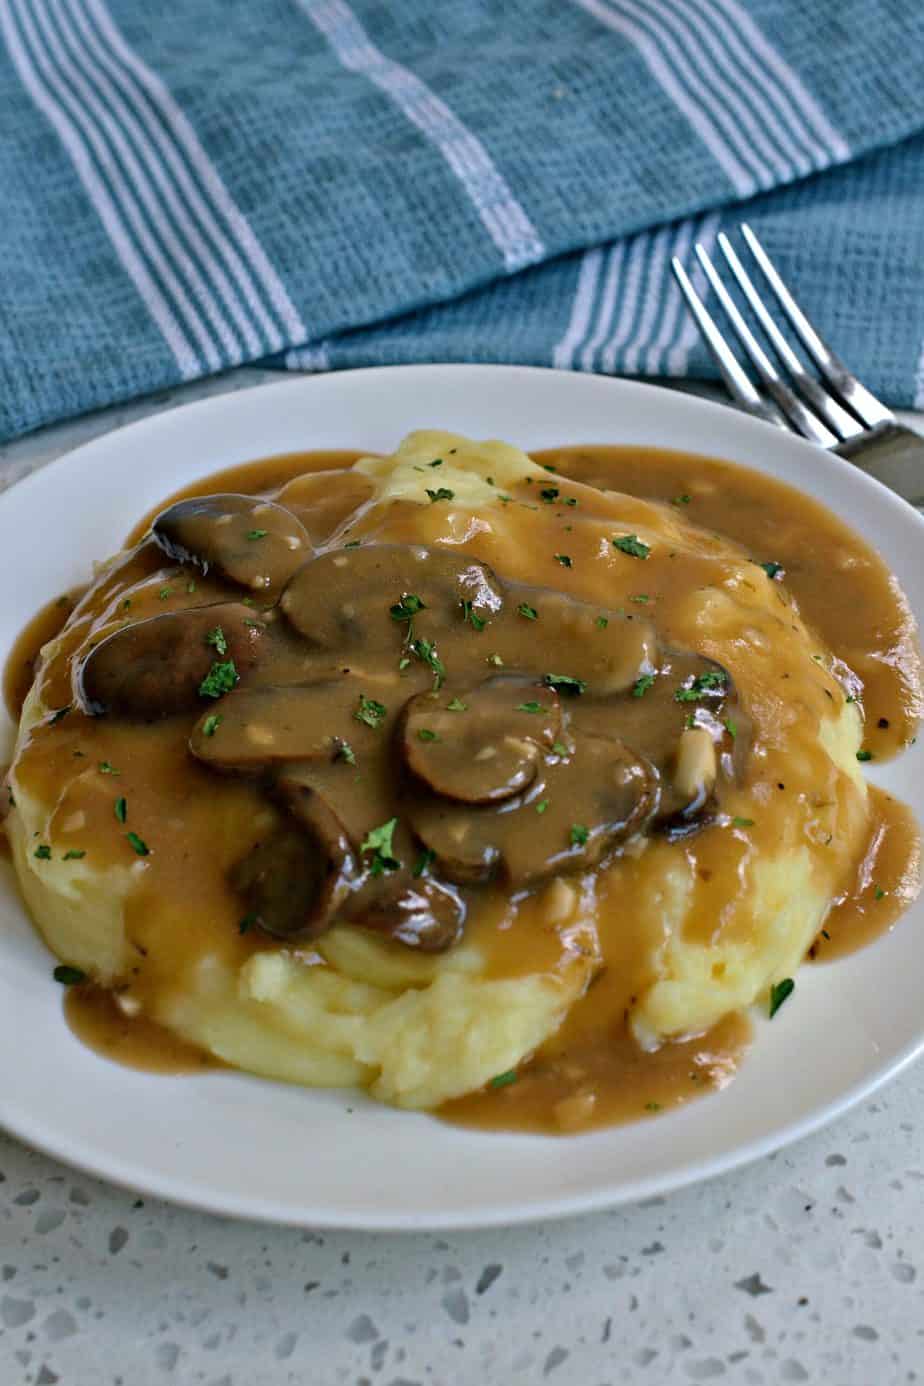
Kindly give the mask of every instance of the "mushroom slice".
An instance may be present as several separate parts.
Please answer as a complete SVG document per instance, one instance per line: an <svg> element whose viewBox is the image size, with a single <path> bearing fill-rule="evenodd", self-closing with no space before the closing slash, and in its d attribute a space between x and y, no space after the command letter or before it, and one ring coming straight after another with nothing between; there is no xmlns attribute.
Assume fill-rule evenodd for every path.
<svg viewBox="0 0 924 1386"><path fill-rule="evenodd" d="M371 654L398 650L412 619L415 632L431 636L461 623L464 602L478 621L487 620L500 611L503 599L497 578L484 563L444 547L362 544L357 547L331 550L299 570L284 590L280 604L293 628L322 648L336 651L360 649Z"/></svg>
<svg viewBox="0 0 924 1386"><path fill-rule="evenodd" d="M435 858L435 871L444 878L461 884L483 882L500 873L512 887L528 886L554 873L586 869L596 864L611 850L646 826L658 805L659 783L655 768L616 738L586 735L577 739L569 756L547 763L542 777L535 780L525 794L495 806L454 804L432 793L411 796L404 812L415 834Z"/></svg>
<svg viewBox="0 0 924 1386"><path fill-rule="evenodd" d="M499 802L521 792L535 779L543 751L550 751L561 731L561 707L556 691L522 678L495 678L450 697L446 690L421 693L407 702L397 732L403 763L437 795L470 804Z"/></svg>
<svg viewBox="0 0 924 1386"><path fill-rule="evenodd" d="M256 665L265 628L248 607L239 603L222 603L159 615L125 626L99 642L83 660L75 672L75 695L81 708L92 717L109 713L153 721L202 704L209 695L200 696L200 688L217 664L222 667L215 684L215 697Z"/></svg>
<svg viewBox="0 0 924 1386"><path fill-rule="evenodd" d="M159 515L152 525L153 538L162 550L179 562L193 564L204 573L212 572L252 591L268 593L278 591L311 554L310 542L303 526L293 514L281 506L254 496L225 494L191 498L177 502Z"/></svg>
<svg viewBox="0 0 924 1386"><path fill-rule="evenodd" d="M247 912L268 933L283 939L314 939L326 931L336 919L362 875L344 826L323 798L309 786L284 779L277 786L277 796L287 809L290 818L264 840L260 841L230 870L230 884L242 895Z"/></svg>
<svg viewBox="0 0 924 1386"><path fill-rule="evenodd" d="M204 713L192 730L188 748L197 759L217 770L256 773L273 766L300 761L334 761L357 727L342 678L307 684L240 689L223 699L220 709Z"/></svg>
<svg viewBox="0 0 924 1386"><path fill-rule="evenodd" d="M566 674L574 681L573 687L584 684L589 695L610 695L630 689L640 675L651 672L659 663L659 644L656 629L648 619L638 615L613 612L553 590L510 584L507 590L507 613L518 612L500 624L490 643L499 652L506 667L526 672ZM523 619L523 613L533 613L531 618Z"/></svg>
<svg viewBox="0 0 924 1386"><path fill-rule="evenodd" d="M365 904L366 891L357 898L357 907L351 913L351 922L387 936L396 942L427 952L441 952L451 947L461 935L465 918L465 907L459 895L452 887L437 881L424 878L408 882L395 882L392 888L372 899L367 908Z"/></svg>

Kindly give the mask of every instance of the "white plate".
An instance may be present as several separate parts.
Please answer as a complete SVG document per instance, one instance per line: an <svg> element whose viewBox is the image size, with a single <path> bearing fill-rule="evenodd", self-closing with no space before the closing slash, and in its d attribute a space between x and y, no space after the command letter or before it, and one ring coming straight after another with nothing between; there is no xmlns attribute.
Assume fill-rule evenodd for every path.
<svg viewBox="0 0 924 1386"><path fill-rule="evenodd" d="M51 980L52 959L33 933L6 868L0 883L0 1120L11 1133L74 1165L145 1192L217 1212L303 1225L413 1230L505 1224L585 1211L659 1193L739 1165L816 1129L892 1076L924 1047L924 902L910 911L892 934L848 959L800 973L798 994L771 1028L765 1022L738 1079L726 1090L654 1121L563 1139L471 1132L373 1104L359 1094L302 1090L230 1073L175 1078L138 1073L103 1061L73 1038L62 1019L60 990ZM0 651L3 657L32 609L88 576L91 560L115 550L137 517L176 488L228 465L282 451L334 446L388 450L411 428L436 427L509 440L528 449L566 443L639 443L700 451L757 467L821 499L880 547L920 616L924 611L923 522L908 506L839 459L728 408L639 384L539 370L499 367L427 366L361 371L293 381L198 403L146 420L92 442L13 488L0 499L2 521ZM924 744L871 774L924 815Z"/></svg>

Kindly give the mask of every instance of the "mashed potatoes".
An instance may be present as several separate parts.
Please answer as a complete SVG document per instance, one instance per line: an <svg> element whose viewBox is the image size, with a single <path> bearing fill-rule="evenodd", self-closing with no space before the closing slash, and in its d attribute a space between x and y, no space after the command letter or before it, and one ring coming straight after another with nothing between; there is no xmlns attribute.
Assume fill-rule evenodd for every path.
<svg viewBox="0 0 924 1386"><path fill-rule="evenodd" d="M512 446L429 432L410 435L390 458L362 459L350 471L325 473L324 512L339 485L361 488L332 531L319 535L317 478L292 479L273 495L299 519L318 548L374 543L442 545L480 560L510 582L560 590L578 602L650 622L664 648L683 647L729 672L742 710L711 729L711 808L694 832L631 832L603 865L548 874L528 890L506 891L496 881L470 891L464 936L443 952L425 953L345 921L310 939L277 940L247 925L227 874L259 826L277 827L280 813L248 779L194 768L184 780L190 721L138 725L82 715L70 690L74 669L95 643L128 623L229 598L226 585L167 556L148 540L105 566L59 638L51 643L23 712L10 780L15 802L7 823L20 885L35 922L56 955L117 993L128 1016L140 1011L237 1068L311 1086L363 1085L376 1097L403 1107L431 1108L484 1087L540 1053L593 1002L599 1030L625 1019L643 1049L706 1030L796 970L837 896L846 889L868 833L868 796L858 762L863 723L834 655L804 623L787 591L735 544L689 522L684 509L555 478ZM648 652L625 699L642 701L660 670ZM361 669L363 698L390 699ZM699 708L692 694L680 709L693 727Z"/></svg>

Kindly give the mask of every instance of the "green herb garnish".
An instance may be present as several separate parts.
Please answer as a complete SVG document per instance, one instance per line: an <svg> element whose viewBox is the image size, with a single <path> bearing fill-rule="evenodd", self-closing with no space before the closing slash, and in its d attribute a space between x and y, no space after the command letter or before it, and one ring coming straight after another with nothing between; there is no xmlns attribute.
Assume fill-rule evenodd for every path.
<svg viewBox="0 0 924 1386"><path fill-rule="evenodd" d="M559 741L553 742L552 749L553 753L559 756L567 756L569 752L568 747L563 743Z"/></svg>
<svg viewBox="0 0 924 1386"><path fill-rule="evenodd" d="M653 685L655 681L654 676L650 674L643 674L634 682L632 690L632 697L641 698Z"/></svg>
<svg viewBox="0 0 924 1386"><path fill-rule="evenodd" d="M256 912L248 912L240 921L238 925L238 933L242 935L246 934L254 925L258 923L259 917Z"/></svg>
<svg viewBox="0 0 924 1386"><path fill-rule="evenodd" d="M770 580L775 580L779 574L783 572L783 565L773 561L760 564Z"/></svg>
<svg viewBox="0 0 924 1386"><path fill-rule="evenodd" d="M450 501L454 499L454 493L451 489L444 487L440 487L434 490L426 487L426 493L430 499L431 504L442 500Z"/></svg>
<svg viewBox="0 0 924 1386"><path fill-rule="evenodd" d="M589 830L586 826L579 824L572 824L570 831L570 842L572 846L582 846L587 843L589 836Z"/></svg>
<svg viewBox="0 0 924 1386"><path fill-rule="evenodd" d="M426 605L418 595L411 593L403 594L402 598L390 607L391 618L399 622L410 622L420 610L425 609Z"/></svg>
<svg viewBox="0 0 924 1386"><path fill-rule="evenodd" d="M650 553L650 547L639 539L637 535L627 535L613 538L612 543L616 549L630 556L640 559L647 559Z"/></svg>
<svg viewBox="0 0 924 1386"><path fill-rule="evenodd" d="M737 735L737 724L731 719L725 719L723 724L731 737L735 739Z"/></svg>
<svg viewBox="0 0 924 1386"><path fill-rule="evenodd" d="M609 622L606 616L601 615L596 618L595 624L598 629L607 629Z"/></svg>
<svg viewBox="0 0 924 1386"><path fill-rule="evenodd" d="M544 710L543 705L536 701L529 701L518 704L515 710L533 714L538 714Z"/></svg>
<svg viewBox="0 0 924 1386"><path fill-rule="evenodd" d="M549 799L545 799L538 802L535 807L537 814L541 815L545 813L549 805Z"/></svg>
<svg viewBox="0 0 924 1386"><path fill-rule="evenodd" d="M78 860L86 856L86 851L82 849L73 849L73 848L66 851L63 856L63 860Z"/></svg>
<svg viewBox="0 0 924 1386"><path fill-rule="evenodd" d="M87 974L80 969L69 965L62 964L55 967L52 974L55 981L64 986L80 985L87 980Z"/></svg>
<svg viewBox="0 0 924 1386"><path fill-rule="evenodd" d="M537 619L538 613L536 609L529 604L524 602L518 605L517 612L526 619L533 621Z"/></svg>
<svg viewBox="0 0 924 1386"><path fill-rule="evenodd" d="M755 821L751 818L747 817L734 816L731 821L732 826L736 828L745 828L754 826Z"/></svg>
<svg viewBox="0 0 924 1386"><path fill-rule="evenodd" d="M120 775L120 771L113 766L107 761L101 761L98 765L99 773L115 776Z"/></svg>
<svg viewBox="0 0 924 1386"><path fill-rule="evenodd" d="M72 709L72 705L67 705L55 711L48 720L48 725L55 725L65 717Z"/></svg>
<svg viewBox="0 0 924 1386"><path fill-rule="evenodd" d="M868 750L859 750L856 754L856 759L860 762L867 762L873 759L873 753Z"/></svg>
<svg viewBox="0 0 924 1386"><path fill-rule="evenodd" d="M562 566L570 569L572 566L572 561L571 557L565 554L555 554L554 556L557 562Z"/></svg>
<svg viewBox="0 0 924 1386"><path fill-rule="evenodd" d="M467 710L467 704L457 697L453 697L447 705L447 710L457 712L461 712Z"/></svg>
<svg viewBox="0 0 924 1386"><path fill-rule="evenodd" d="M214 647L217 653L220 657L224 657L227 653L228 647L227 641L222 628L219 626L208 632L205 638L207 645Z"/></svg>
<svg viewBox="0 0 924 1386"><path fill-rule="evenodd" d="M205 718L202 727L203 735L207 737L213 737L223 719L221 714L211 714Z"/></svg>
<svg viewBox="0 0 924 1386"><path fill-rule="evenodd" d="M412 652L419 660L427 665L434 672L434 688L438 689L444 681L446 670L438 654L434 643L422 638L417 638L411 642L409 647Z"/></svg>
<svg viewBox="0 0 924 1386"><path fill-rule="evenodd" d="M412 869L412 877L421 877L435 859L435 852L430 849L424 849L419 856Z"/></svg>
<svg viewBox="0 0 924 1386"><path fill-rule="evenodd" d="M355 719L373 729L377 729L387 714L387 707L374 699L368 698L364 695L360 695L358 708L353 715Z"/></svg>
<svg viewBox="0 0 924 1386"><path fill-rule="evenodd" d="M369 831L361 846L361 853L372 852L370 871L373 877L400 868L400 862L393 856L393 836L398 821L395 817Z"/></svg>
<svg viewBox="0 0 924 1386"><path fill-rule="evenodd" d="M209 672L203 680L198 689L199 696L214 698L218 698L231 691L240 679L234 662L232 658L226 661L213 663Z"/></svg>
<svg viewBox="0 0 924 1386"><path fill-rule="evenodd" d="M495 1076L489 1081L488 1086L491 1089L499 1089L510 1085L516 1082L518 1076L516 1070L510 1070Z"/></svg>
<svg viewBox="0 0 924 1386"><path fill-rule="evenodd" d="M341 760L351 765L356 765L356 759L355 754L350 744L344 740L339 740L337 746L334 757L335 760Z"/></svg>
<svg viewBox="0 0 924 1386"><path fill-rule="evenodd" d="M417 736L420 741L429 743L436 742L440 740L439 736L431 729L427 728L420 728L417 733Z"/></svg>
<svg viewBox="0 0 924 1386"><path fill-rule="evenodd" d="M141 837L136 833L131 831L126 834L129 843L136 854L140 856L145 856L149 855L150 849Z"/></svg>
<svg viewBox="0 0 924 1386"><path fill-rule="evenodd" d="M543 501L550 504L557 500L560 493L558 487L545 487L540 492L540 496Z"/></svg>
<svg viewBox="0 0 924 1386"><path fill-rule="evenodd" d="M795 989L795 984L792 978L786 978L772 985L770 991L769 1015L771 1019Z"/></svg>
<svg viewBox="0 0 924 1386"><path fill-rule="evenodd" d="M474 605L472 601L468 599L463 599L461 603L463 614L463 622L469 622L476 631L481 631L485 628L486 620L480 616L474 609Z"/></svg>
<svg viewBox="0 0 924 1386"><path fill-rule="evenodd" d="M40 860L50 860L52 855L50 846L46 844L39 844L34 851L34 857Z"/></svg>
<svg viewBox="0 0 924 1386"><path fill-rule="evenodd" d="M127 816L127 801L125 797L120 797L115 800L114 809L115 817L121 823L125 824Z"/></svg>
<svg viewBox="0 0 924 1386"><path fill-rule="evenodd" d="M503 667L503 660L499 654L495 652L493 652L486 657L486 662L496 667Z"/></svg>
<svg viewBox="0 0 924 1386"><path fill-rule="evenodd" d="M168 599L172 594L170 587L162 587L158 593L159 600L164 601Z"/></svg>
<svg viewBox="0 0 924 1386"><path fill-rule="evenodd" d="M674 697L676 701L683 702L696 701L709 692L724 690L727 682L727 675L722 671L709 671L695 677L689 685L675 690Z"/></svg>
<svg viewBox="0 0 924 1386"><path fill-rule="evenodd" d="M579 696L585 692L587 685L585 681L575 677L559 674L549 673L544 675L542 680L543 684L569 696Z"/></svg>
<svg viewBox="0 0 924 1386"><path fill-rule="evenodd" d="M264 529L253 529L247 532L246 537L248 541L255 541L267 536L268 531Z"/></svg>
<svg viewBox="0 0 924 1386"><path fill-rule="evenodd" d="M888 893L879 886L876 886L874 892L874 898L878 901L885 897L885 895Z"/></svg>
<svg viewBox="0 0 924 1386"><path fill-rule="evenodd" d="M675 505L685 505L691 503L691 496L688 494L681 494L672 498L671 503Z"/></svg>

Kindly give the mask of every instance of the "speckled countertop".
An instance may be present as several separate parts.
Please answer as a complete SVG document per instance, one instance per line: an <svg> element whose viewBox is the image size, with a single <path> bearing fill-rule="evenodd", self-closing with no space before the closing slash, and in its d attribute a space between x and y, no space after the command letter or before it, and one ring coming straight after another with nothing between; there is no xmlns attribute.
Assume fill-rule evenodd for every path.
<svg viewBox="0 0 924 1386"><path fill-rule="evenodd" d="M285 1386L507 1386L548 1381L565 1386L656 1386L713 1381L745 1386L808 1382L834 1386L892 1386L924 1379L924 1068L919 1064L844 1119L787 1151L694 1189L607 1214L522 1229L442 1236L319 1234L231 1222L142 1199L71 1171L0 1135L0 1386ZM279 377L252 370L57 428L0 449L0 488L93 435L179 401Z"/></svg>

